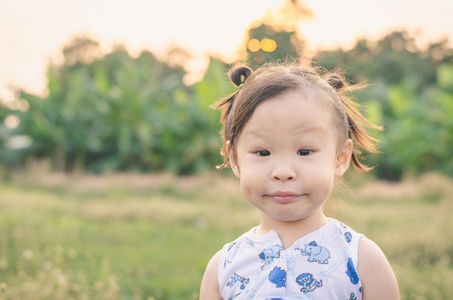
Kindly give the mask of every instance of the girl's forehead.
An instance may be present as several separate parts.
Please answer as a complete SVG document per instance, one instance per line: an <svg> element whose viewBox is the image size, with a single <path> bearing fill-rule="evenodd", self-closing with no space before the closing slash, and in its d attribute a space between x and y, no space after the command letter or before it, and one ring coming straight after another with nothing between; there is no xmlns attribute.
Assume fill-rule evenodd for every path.
<svg viewBox="0 0 453 300"><path fill-rule="evenodd" d="M326 94L319 90L314 89L310 88L299 88L297 89L289 89L283 92L272 97L270 97L260 103L254 110L260 109L262 105L267 103L272 106L276 109L282 108L283 109L287 107L288 105L297 107L299 112L307 109L314 110L320 110L325 111L329 106L329 101L331 101Z"/></svg>
<svg viewBox="0 0 453 300"><path fill-rule="evenodd" d="M261 128L272 128L274 126L278 126L293 131L305 131L309 129L311 130L315 127L326 127L327 123L331 120L330 113L320 103L304 96L294 91L285 93L267 100L258 105L245 128L250 127L250 129L258 130Z"/></svg>
<svg viewBox="0 0 453 300"><path fill-rule="evenodd" d="M307 136L318 137L322 136L335 137L337 140L336 124L330 110L324 104L326 100L317 99L316 93L301 93L297 91L289 91L268 99L258 105L246 124L239 136L247 136L247 139L251 139L280 136L309 137Z"/></svg>

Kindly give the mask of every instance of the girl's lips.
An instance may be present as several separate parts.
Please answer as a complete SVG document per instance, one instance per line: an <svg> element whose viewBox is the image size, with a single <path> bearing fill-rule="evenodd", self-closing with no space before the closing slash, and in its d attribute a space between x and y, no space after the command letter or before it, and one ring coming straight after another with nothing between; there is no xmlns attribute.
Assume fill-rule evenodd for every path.
<svg viewBox="0 0 453 300"><path fill-rule="evenodd" d="M286 204L294 202L296 199L302 196L301 194L298 194L290 192L276 192L274 193L266 195L273 199L273 201L274 201L280 204Z"/></svg>

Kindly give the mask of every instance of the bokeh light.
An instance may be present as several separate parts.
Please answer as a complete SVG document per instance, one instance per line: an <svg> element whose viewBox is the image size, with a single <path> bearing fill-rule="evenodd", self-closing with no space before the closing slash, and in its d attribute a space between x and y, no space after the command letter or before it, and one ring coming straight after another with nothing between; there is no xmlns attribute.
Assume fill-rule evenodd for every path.
<svg viewBox="0 0 453 300"><path fill-rule="evenodd" d="M250 41L249 39L248 45L248 49L252 52L257 52L259 51L261 46L260 41L259 41L256 39L251 39Z"/></svg>
<svg viewBox="0 0 453 300"><path fill-rule="evenodd" d="M262 50L266 52L272 52L276 50L277 46L276 42L274 40L265 38L267 39L263 39L260 44Z"/></svg>
<svg viewBox="0 0 453 300"><path fill-rule="evenodd" d="M250 39L248 43L248 49L252 52L259 52L257 51L262 50L265 52L272 52L276 50L277 46L276 42L271 39L265 38L260 41L257 39Z"/></svg>
<svg viewBox="0 0 453 300"><path fill-rule="evenodd" d="M13 129L19 126L20 122L20 118L15 115L8 115L4 120L4 122L5 126L11 129Z"/></svg>

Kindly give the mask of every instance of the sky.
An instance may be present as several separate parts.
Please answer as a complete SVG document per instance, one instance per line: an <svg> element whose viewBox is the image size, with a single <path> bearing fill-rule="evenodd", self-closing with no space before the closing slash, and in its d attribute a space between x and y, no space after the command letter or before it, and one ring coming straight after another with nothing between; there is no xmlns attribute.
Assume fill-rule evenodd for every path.
<svg viewBox="0 0 453 300"><path fill-rule="evenodd" d="M215 55L227 59L233 57L239 46L243 43L246 30L250 24L260 19L271 9L277 9L284 0L128 0L0 0L0 99L7 101L14 99L13 89L20 88L38 95L44 95L46 82L45 72L50 61L58 63L61 59L61 49L75 36L86 35L99 42L103 51L108 52L116 44L123 44L133 56L145 49L157 54L164 53L173 45L186 49L194 56L188 68L199 69L205 68L207 55ZM453 0L368 0L304 0L305 5L315 14L313 18L300 22L299 27L311 50L336 48L340 46L346 48L351 47L357 38L376 40L394 30L407 30L418 35L420 43L435 42L447 37L453 45L453 23L450 16L453 11Z"/></svg>

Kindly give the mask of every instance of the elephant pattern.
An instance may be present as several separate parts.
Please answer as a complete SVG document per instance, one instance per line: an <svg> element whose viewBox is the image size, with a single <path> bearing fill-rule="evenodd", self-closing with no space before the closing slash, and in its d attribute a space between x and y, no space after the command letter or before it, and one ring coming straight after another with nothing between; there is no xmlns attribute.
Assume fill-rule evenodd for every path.
<svg viewBox="0 0 453 300"><path fill-rule="evenodd" d="M263 265L262 264L262 269L267 265L272 263L274 260L280 258L280 253L283 249L284 248L280 245L273 245L273 246L263 249L261 253L260 252L259 257L262 261Z"/></svg>
<svg viewBox="0 0 453 300"><path fill-rule="evenodd" d="M308 256L308 261L311 262L317 262L320 264L326 264L330 263L328 261L330 257L330 251L326 248L317 244L314 240L308 244L305 244L305 248L303 249L297 248L294 250L300 250L301 254L304 256Z"/></svg>

